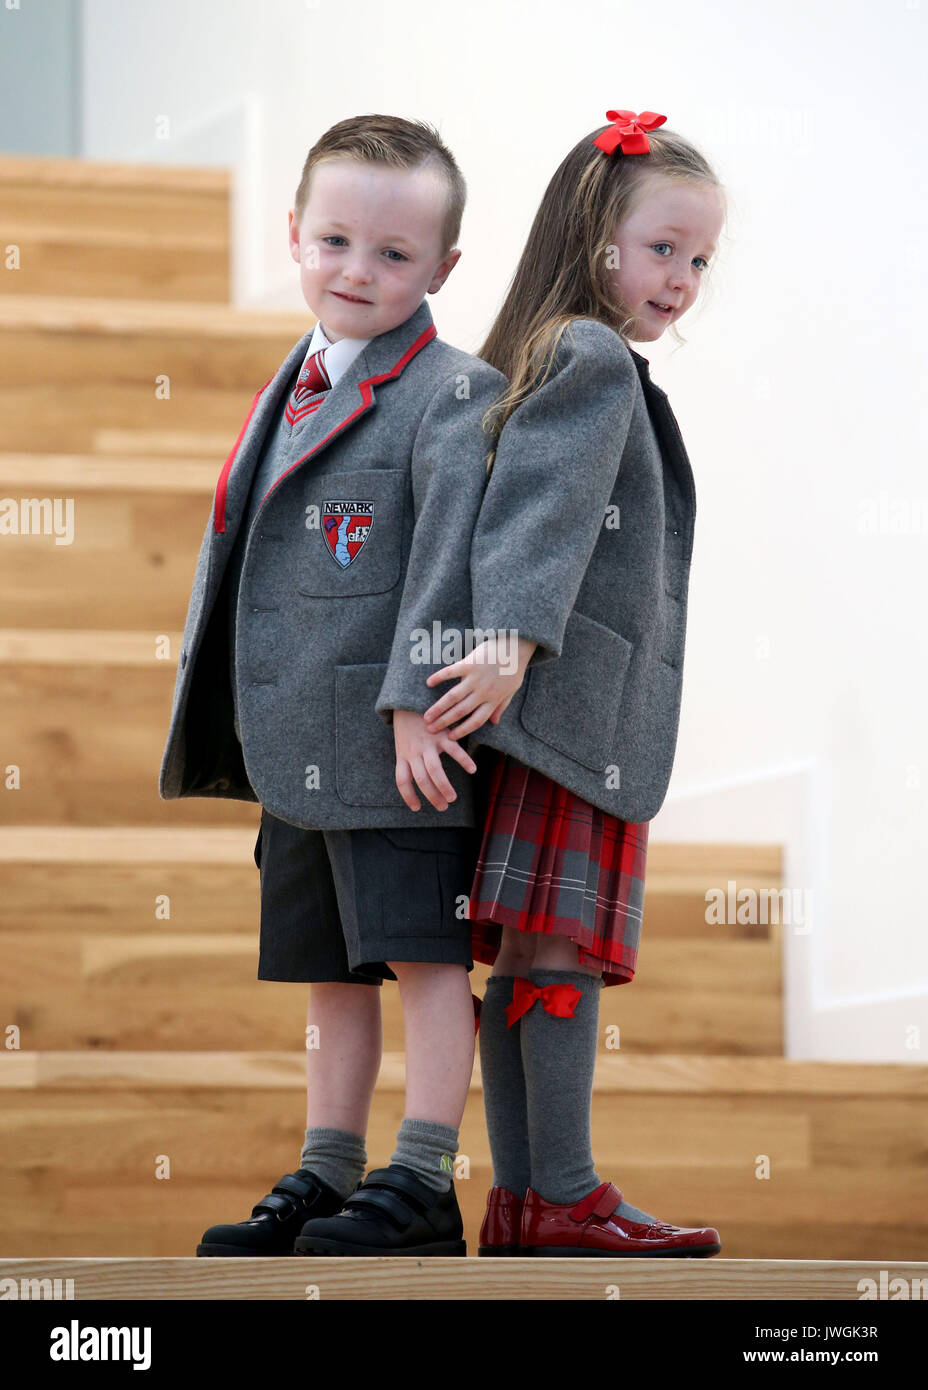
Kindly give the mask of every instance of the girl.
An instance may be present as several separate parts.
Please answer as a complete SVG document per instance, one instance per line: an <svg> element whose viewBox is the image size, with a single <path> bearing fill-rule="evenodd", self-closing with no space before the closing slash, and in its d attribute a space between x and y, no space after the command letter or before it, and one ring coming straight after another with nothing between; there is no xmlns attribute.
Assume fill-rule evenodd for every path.
<svg viewBox="0 0 928 1390"><path fill-rule="evenodd" d="M474 958L493 965L479 1017L485 1107L494 1174L479 1242L481 1255L709 1256L721 1250L717 1229L670 1226L629 1204L594 1168L589 1135L600 988L630 981L636 970L649 822L664 800L676 744L695 498L688 459L665 394L649 380L648 363L628 342L654 342L695 303L725 219L724 193L706 160L680 135L661 129L665 115L609 110L610 125L585 136L564 159L545 192L505 302L479 355L506 375L510 386L486 417L497 437L470 557L475 628L495 634L461 661L433 673L428 684L462 678L425 713L432 726L492 746L486 820L469 906Z"/></svg>

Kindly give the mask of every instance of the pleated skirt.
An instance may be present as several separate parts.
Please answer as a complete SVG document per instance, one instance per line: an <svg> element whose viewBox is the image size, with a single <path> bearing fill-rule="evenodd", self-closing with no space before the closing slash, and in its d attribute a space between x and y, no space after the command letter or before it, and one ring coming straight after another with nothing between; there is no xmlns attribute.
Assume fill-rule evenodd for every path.
<svg viewBox="0 0 928 1390"><path fill-rule="evenodd" d="M642 921L649 822L630 823L608 814L507 754L484 747L481 755L495 759L488 772L484 830L469 902L473 959L492 966L500 948L502 925L526 932L564 935L577 943L579 963L601 969L604 986L628 983L635 974Z"/></svg>

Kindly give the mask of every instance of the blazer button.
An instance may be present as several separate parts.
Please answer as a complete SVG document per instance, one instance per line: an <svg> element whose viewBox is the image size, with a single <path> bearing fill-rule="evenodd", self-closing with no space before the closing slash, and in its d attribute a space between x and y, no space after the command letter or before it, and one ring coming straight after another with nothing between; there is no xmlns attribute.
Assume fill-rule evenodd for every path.
<svg viewBox="0 0 928 1390"><path fill-rule="evenodd" d="M186 647L184 647L181 652L180 665L182 670L186 665L188 652Z"/></svg>

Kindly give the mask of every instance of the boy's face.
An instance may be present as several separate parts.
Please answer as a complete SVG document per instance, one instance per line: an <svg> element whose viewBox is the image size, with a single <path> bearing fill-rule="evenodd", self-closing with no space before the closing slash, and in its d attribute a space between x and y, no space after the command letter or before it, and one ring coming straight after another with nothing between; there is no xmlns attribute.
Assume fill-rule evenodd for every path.
<svg viewBox="0 0 928 1390"><path fill-rule="evenodd" d="M632 341L650 342L659 339L667 326L680 318L694 305L724 222L724 208L718 192L710 185L688 184L655 175L645 186L635 208L623 219L612 238L619 250L619 264L610 275L617 303L636 320L628 335ZM670 306L670 313L656 307L661 304Z"/></svg>
<svg viewBox="0 0 928 1390"><path fill-rule="evenodd" d="M448 184L439 170L429 167L412 170L346 158L325 159L312 171L309 193L301 223L297 225L292 208L289 214L289 240L292 258L300 264L302 294L330 340L374 337L399 326L413 314L426 293L437 293L462 253L455 248L446 253L440 239L448 198Z"/></svg>

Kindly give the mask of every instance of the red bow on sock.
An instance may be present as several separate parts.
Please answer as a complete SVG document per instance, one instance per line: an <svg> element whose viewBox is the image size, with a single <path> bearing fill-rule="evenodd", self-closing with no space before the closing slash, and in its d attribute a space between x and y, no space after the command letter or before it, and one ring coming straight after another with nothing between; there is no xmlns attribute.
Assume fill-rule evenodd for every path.
<svg viewBox="0 0 928 1390"><path fill-rule="evenodd" d="M541 999L544 1010L551 1015L559 1017L575 1017L575 1007L583 992L571 984L549 984L543 987L536 986L532 981L523 977L514 977L513 1001L506 1007L507 1021L507 1029L532 1007L536 1000Z"/></svg>
<svg viewBox="0 0 928 1390"><path fill-rule="evenodd" d="M615 123L592 141L592 143L611 156L620 145L623 155L645 154L650 152L650 144L644 132L655 129L667 121L667 116L648 111L638 113L628 110L607 110L606 117Z"/></svg>

